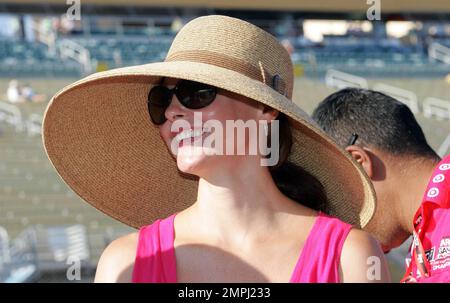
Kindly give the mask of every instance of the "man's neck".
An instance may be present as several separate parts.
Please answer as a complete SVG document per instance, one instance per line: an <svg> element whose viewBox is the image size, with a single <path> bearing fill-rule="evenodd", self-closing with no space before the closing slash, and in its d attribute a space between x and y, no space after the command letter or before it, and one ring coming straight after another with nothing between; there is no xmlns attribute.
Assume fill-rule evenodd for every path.
<svg viewBox="0 0 450 303"><path fill-rule="evenodd" d="M405 161L401 161L399 165L397 180L398 180L398 198L399 204L397 210L398 219L404 231L412 234L414 229L413 224L414 217L420 206L430 178L436 166L440 162L437 160L422 158L412 158Z"/></svg>

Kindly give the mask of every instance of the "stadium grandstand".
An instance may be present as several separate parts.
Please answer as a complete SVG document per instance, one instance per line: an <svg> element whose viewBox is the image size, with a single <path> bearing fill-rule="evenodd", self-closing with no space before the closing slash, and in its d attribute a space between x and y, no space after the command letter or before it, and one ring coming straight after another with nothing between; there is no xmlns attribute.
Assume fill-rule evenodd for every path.
<svg viewBox="0 0 450 303"><path fill-rule="evenodd" d="M80 78L97 71L164 60L172 39L183 25L199 15L221 14L242 18L269 31L283 43L291 54L296 78L294 100L309 113L324 97L342 87L353 86L376 89L392 95L408 105L416 115L433 147L442 155L450 153L450 0L381 0L378 17L374 8L364 0L332 1L281 0L277 1L262 0L258 1L156 0L151 1L137 0L81 0L79 15L67 1L0 0L0 282L41 282L58 281L65 282L92 281L99 256L108 243L131 229L99 212L80 199L59 177L45 155L41 138L42 117L48 101L58 90ZM389 254L393 279L398 281L403 272L404 246ZM75 256L82 265L82 279L69 279L68 270L72 263L71 256Z"/></svg>

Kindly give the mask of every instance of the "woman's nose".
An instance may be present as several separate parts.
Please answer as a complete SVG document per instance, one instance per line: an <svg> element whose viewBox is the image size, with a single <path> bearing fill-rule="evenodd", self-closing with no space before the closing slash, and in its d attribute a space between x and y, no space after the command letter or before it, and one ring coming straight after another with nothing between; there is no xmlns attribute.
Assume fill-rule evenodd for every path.
<svg viewBox="0 0 450 303"><path fill-rule="evenodd" d="M186 115L186 111L187 109L180 103L175 94L173 94L172 99L170 103L165 112L165 115L166 119L172 122L176 120L177 119L182 118Z"/></svg>

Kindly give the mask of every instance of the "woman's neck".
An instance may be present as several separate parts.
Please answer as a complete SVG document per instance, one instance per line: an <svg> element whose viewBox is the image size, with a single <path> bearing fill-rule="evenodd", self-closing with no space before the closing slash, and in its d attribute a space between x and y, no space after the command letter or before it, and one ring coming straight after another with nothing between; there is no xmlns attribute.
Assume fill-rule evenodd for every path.
<svg viewBox="0 0 450 303"><path fill-rule="evenodd" d="M220 174L215 174L211 176L200 178L197 201L190 210L195 215L197 227L212 239L235 246L265 238L270 231L280 227L280 222L286 218L287 213L292 212L298 213L301 206L286 197L280 192L275 184L267 167L262 167L258 165L246 167L239 166L239 170L222 170ZM309 210L305 208L305 213Z"/></svg>

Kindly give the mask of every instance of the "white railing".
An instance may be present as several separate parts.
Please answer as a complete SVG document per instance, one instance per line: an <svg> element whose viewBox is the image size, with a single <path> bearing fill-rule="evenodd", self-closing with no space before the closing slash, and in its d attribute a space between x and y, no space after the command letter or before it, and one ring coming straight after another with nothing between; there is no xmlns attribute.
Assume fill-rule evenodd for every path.
<svg viewBox="0 0 450 303"><path fill-rule="evenodd" d="M12 283L29 282L38 274L35 247L36 244L35 235L32 229L27 229L20 234L17 238L13 240L11 244L8 248L9 262L5 262L1 272L0 271L1 282Z"/></svg>
<svg viewBox="0 0 450 303"><path fill-rule="evenodd" d="M9 236L6 230L6 229L1 226L0 227L0 272L1 272L5 264L10 262L10 252L9 247L10 245L9 240Z"/></svg>
<svg viewBox="0 0 450 303"><path fill-rule="evenodd" d="M429 97L424 100L423 105L423 113L425 117L430 118L434 116L439 119L450 119L450 102L446 100L444 100L432 97Z"/></svg>
<svg viewBox="0 0 450 303"><path fill-rule="evenodd" d="M38 41L46 45L48 48L49 53L53 56L56 56L56 33L54 28L50 27L46 30L42 29L41 25L42 24L32 19L31 22L31 27L37 40Z"/></svg>
<svg viewBox="0 0 450 303"><path fill-rule="evenodd" d="M339 89L350 87L369 89L368 81L364 78L332 69L326 71L325 82L328 87ZM406 104L414 114L420 113L420 107L417 95L412 91L411 91L382 83L378 83L373 86L373 90L382 92ZM429 118L435 118L439 120L446 119L450 119L450 101L433 97L429 97L424 99L421 105L424 117Z"/></svg>
<svg viewBox="0 0 450 303"><path fill-rule="evenodd" d="M326 86L335 88L340 89L348 87L352 87L368 89L369 86L367 80L361 77L331 69L326 71L325 80Z"/></svg>
<svg viewBox="0 0 450 303"><path fill-rule="evenodd" d="M416 94L414 92L396 87L382 83L378 83L374 85L373 90L381 92L394 98L407 105L414 114L420 113L419 112L419 106Z"/></svg>
<svg viewBox="0 0 450 303"><path fill-rule="evenodd" d="M41 115L35 114L30 114L30 115L27 120L26 123L27 134L30 136L41 135L42 129L42 122L43 118Z"/></svg>
<svg viewBox="0 0 450 303"><path fill-rule="evenodd" d="M437 151L437 152L440 157L444 157L447 153L447 152L450 148L450 133L443 142Z"/></svg>
<svg viewBox="0 0 450 303"><path fill-rule="evenodd" d="M84 74L88 74L92 72L92 63L90 54L89 50L80 44L68 39L65 39L60 41L58 45L61 58L63 59L70 58L76 61L82 65Z"/></svg>
<svg viewBox="0 0 450 303"><path fill-rule="evenodd" d="M8 235L5 230L3 237L0 229L0 252L5 250L4 254L9 257L4 258L0 254L0 283L5 282L30 282L38 280L39 276L45 273L67 271L71 266L68 262L71 260L79 261L82 268L92 272L95 268L95 263L98 259L106 246L113 240L128 232L124 230L120 231L109 227L104 233L88 233L86 226L79 224L67 226L62 225L56 226L31 226L22 231L14 240L9 241ZM61 275L63 281L66 278Z"/></svg>
<svg viewBox="0 0 450 303"><path fill-rule="evenodd" d="M24 125L21 112L18 106L4 102L0 102L0 122L5 122L15 127L16 131L20 132L24 130Z"/></svg>
<svg viewBox="0 0 450 303"><path fill-rule="evenodd" d="M23 231L12 242L10 246L8 240L5 247L8 259L2 258L0 265L0 282L26 282L34 280L41 272L67 269L66 261L72 256L81 261L87 261L90 256L87 235L85 226L81 225L74 225L72 226L59 226L44 228L30 227Z"/></svg>
<svg viewBox="0 0 450 303"><path fill-rule="evenodd" d="M436 42L434 42L429 46L428 51L428 53L429 57L435 60L437 60L450 65L450 48Z"/></svg>
<svg viewBox="0 0 450 303"><path fill-rule="evenodd" d="M22 115L21 111L19 106L0 101L0 122L4 122L13 126L16 132L21 132L26 131L29 136L41 135L42 129L42 122L43 118L42 115L34 114L30 114L26 120Z"/></svg>
<svg viewBox="0 0 450 303"><path fill-rule="evenodd" d="M83 225L72 225L74 226L62 227L53 227L47 228L45 238L47 238L48 249L52 257L52 261L61 262L65 262L70 256L76 256L80 260L88 260L90 256L89 251L86 227Z"/></svg>

